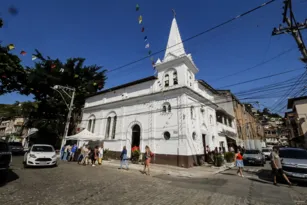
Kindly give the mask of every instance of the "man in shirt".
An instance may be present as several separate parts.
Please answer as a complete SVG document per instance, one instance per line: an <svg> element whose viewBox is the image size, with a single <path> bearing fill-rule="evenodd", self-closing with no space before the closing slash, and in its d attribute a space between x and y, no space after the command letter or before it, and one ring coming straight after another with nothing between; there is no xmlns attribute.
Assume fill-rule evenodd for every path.
<svg viewBox="0 0 307 205"><path fill-rule="evenodd" d="M70 161L74 161L75 154L78 148L76 144L75 143L71 149L70 160Z"/></svg>
<svg viewBox="0 0 307 205"><path fill-rule="evenodd" d="M282 167L281 160L279 156L279 148L277 147L273 147L273 150L271 154L271 163L272 171L273 175L274 185L278 185L277 184L276 178L277 174L281 175L287 182L291 187L292 184L287 177L283 172Z"/></svg>

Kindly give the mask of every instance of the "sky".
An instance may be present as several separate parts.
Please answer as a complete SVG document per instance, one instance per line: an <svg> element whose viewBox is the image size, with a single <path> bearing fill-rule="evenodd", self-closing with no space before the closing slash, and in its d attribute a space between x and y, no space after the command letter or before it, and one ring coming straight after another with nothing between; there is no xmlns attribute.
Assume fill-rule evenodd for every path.
<svg viewBox="0 0 307 205"><path fill-rule="evenodd" d="M168 37L173 16L172 9L176 11L176 17L182 39L186 39L219 24L244 12L262 4L265 0L204 1L196 0L157 0L153 1L145 0L106 0L102 1L66 0L41 1L35 0L28 1L20 0L2 0L1 4L0 13L5 25L0 31L0 39L3 45L13 43L16 49L12 52L18 55L22 49L29 54L20 57L24 66L32 66L31 54L37 49L45 55L63 60L73 57L84 57L87 65L96 64L102 66L106 69L114 69L141 58L147 55L144 42L144 35L138 22L138 16L142 13L145 30L153 53L166 47ZM231 89L234 93L267 84L285 80L303 73L303 69L298 71L237 86L227 87L232 84L292 69L303 68L303 63L298 60L301 55L291 35L271 36L272 30L282 22L282 0L279 0L233 22L184 43L185 51L191 54L199 72L196 76L197 79L203 79L215 88ZM106 88L108 88L142 78L150 76L154 74L150 60L147 59L107 74ZM302 0L293 0L293 7L297 20L302 23L306 17L307 2ZM33 100L31 96L22 96L16 93L0 96L0 103L13 103L17 101ZM252 69L221 80L216 80L222 77L252 67L269 59L291 48L295 49L270 62ZM258 100L265 106L271 106L278 98ZM10 15L8 10L12 5L18 9L18 15L14 16ZM164 51L153 57L163 59ZM140 7L140 12L134 11L137 3ZM303 37L307 40L307 33L303 31Z"/></svg>

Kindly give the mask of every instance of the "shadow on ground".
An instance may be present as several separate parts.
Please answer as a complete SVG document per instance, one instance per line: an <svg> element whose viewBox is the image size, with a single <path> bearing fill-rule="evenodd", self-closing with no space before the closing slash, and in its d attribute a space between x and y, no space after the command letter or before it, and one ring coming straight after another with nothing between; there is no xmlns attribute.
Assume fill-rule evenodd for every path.
<svg viewBox="0 0 307 205"><path fill-rule="evenodd" d="M272 171L270 170L261 170L255 174L260 178L258 179L249 179L252 180L258 180L258 182L265 183L273 184L273 178ZM290 179L291 182L296 185L304 187L307 187L307 182L297 181ZM277 182L281 184L287 185L287 183L285 179L283 177L279 176L277 178Z"/></svg>
<svg viewBox="0 0 307 205"><path fill-rule="evenodd" d="M3 182L2 182L4 175L1 175L0 178L1 176L1 180L0 187L1 187L9 183L18 179L19 179L19 177L13 170L9 170L7 177L7 179Z"/></svg>

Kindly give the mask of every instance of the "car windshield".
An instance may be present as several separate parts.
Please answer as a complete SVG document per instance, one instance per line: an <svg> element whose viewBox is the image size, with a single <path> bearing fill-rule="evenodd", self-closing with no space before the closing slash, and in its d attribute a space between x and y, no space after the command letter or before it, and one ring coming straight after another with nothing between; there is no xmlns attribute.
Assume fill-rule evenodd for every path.
<svg viewBox="0 0 307 205"><path fill-rule="evenodd" d="M301 159L307 159L307 151L303 150L293 150L287 149L289 150L280 150L279 153L280 157L283 158Z"/></svg>
<svg viewBox="0 0 307 205"><path fill-rule="evenodd" d="M246 149L245 154L258 154L261 152L258 150L247 150Z"/></svg>
<svg viewBox="0 0 307 205"><path fill-rule="evenodd" d="M33 146L32 149L33 152L53 152L54 151L52 147L48 146Z"/></svg>
<svg viewBox="0 0 307 205"><path fill-rule="evenodd" d="M5 152L9 151L7 144L3 142L0 142L0 152Z"/></svg>
<svg viewBox="0 0 307 205"><path fill-rule="evenodd" d="M22 143L20 142L9 142L9 146L22 146Z"/></svg>
<svg viewBox="0 0 307 205"><path fill-rule="evenodd" d="M270 152L270 149L262 149L262 152Z"/></svg>

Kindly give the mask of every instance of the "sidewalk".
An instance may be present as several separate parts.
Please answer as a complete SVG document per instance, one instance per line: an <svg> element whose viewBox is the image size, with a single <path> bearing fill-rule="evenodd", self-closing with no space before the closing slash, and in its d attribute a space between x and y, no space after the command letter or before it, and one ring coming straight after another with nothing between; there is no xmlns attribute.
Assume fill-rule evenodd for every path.
<svg viewBox="0 0 307 205"><path fill-rule="evenodd" d="M204 165L205 166L197 166L190 168L183 168L174 166L166 165L155 164L151 164L151 175L159 175L163 174L180 177L201 178L210 176L226 170L231 168L233 165L233 163L229 164L227 164L221 167L216 167L212 166L212 167ZM107 161L103 161L102 167L103 166L110 166L118 168L120 164L120 160L111 160ZM131 170L135 170L139 171L143 170L144 166L145 165L139 164L135 164L129 163L129 169Z"/></svg>

